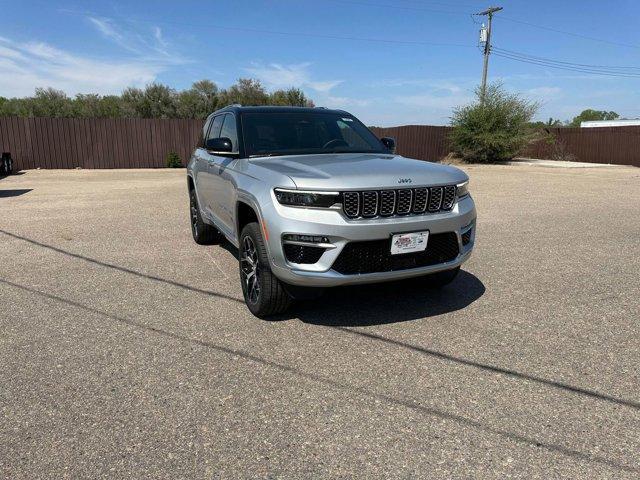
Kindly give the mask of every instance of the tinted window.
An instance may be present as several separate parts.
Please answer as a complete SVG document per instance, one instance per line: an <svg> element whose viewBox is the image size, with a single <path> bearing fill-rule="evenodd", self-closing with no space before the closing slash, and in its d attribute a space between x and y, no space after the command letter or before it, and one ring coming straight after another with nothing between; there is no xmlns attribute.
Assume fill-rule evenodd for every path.
<svg viewBox="0 0 640 480"><path fill-rule="evenodd" d="M226 114L223 125L221 130L220 137L225 137L230 139L232 143L232 148L234 152L238 150L238 142L235 116L231 114Z"/></svg>
<svg viewBox="0 0 640 480"><path fill-rule="evenodd" d="M220 133L223 121L225 116L223 115L219 115L215 117L214 117L207 139L218 138L220 137Z"/></svg>
<svg viewBox="0 0 640 480"><path fill-rule="evenodd" d="M319 112L267 113L246 113L242 115L244 144L247 154L255 156L262 155L273 155L325 153L366 152L388 153L379 140L360 122L355 118L347 114L343 114L318 111Z"/></svg>

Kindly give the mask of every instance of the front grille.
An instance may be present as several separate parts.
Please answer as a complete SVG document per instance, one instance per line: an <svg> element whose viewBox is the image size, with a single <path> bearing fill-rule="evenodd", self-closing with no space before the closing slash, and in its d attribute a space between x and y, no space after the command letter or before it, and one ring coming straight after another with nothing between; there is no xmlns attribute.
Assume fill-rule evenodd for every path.
<svg viewBox="0 0 640 480"><path fill-rule="evenodd" d="M347 243L331 268L340 274L361 274L409 269L438 264L454 260L459 254L458 236L453 232L429 235L426 251L420 252L396 255L390 253L391 239L356 242Z"/></svg>
<svg viewBox="0 0 640 480"><path fill-rule="evenodd" d="M409 189L387 190L371 190L359 192L343 192L343 210L346 216L350 218L385 216L398 215L432 213L451 210L455 204L456 194L456 185L450 185L442 187L426 187Z"/></svg>
<svg viewBox="0 0 640 480"><path fill-rule="evenodd" d="M311 246L292 244L287 243L282 246L286 257L289 262L299 264L312 264L317 262L325 251L326 248Z"/></svg>

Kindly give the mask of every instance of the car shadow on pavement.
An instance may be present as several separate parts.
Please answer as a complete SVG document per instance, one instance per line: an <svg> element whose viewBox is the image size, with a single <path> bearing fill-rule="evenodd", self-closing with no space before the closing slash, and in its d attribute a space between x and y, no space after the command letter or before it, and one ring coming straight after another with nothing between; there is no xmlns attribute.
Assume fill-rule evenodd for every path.
<svg viewBox="0 0 640 480"><path fill-rule="evenodd" d="M33 190L34 189L10 189L6 190L0 190L0 198L5 198L19 196L27 193Z"/></svg>
<svg viewBox="0 0 640 480"><path fill-rule="evenodd" d="M314 301L299 302L286 317L290 318L297 317L303 322L320 325L350 327L375 325L421 319L452 312L463 309L481 297L485 291L485 286L476 276L462 269L454 281L441 289L430 289L425 286L424 277L420 277L393 282L331 288L326 290L323 297Z"/></svg>
<svg viewBox="0 0 640 480"><path fill-rule="evenodd" d="M485 291L485 287L481 280L471 273L461 270L454 281L441 289L430 289L425 286L424 277L374 284L326 288L322 296L313 300L297 301L289 311L272 319L276 321L298 319L306 323L338 327L367 326L421 319L463 309L481 297ZM238 249L228 242L223 242L219 246L238 259Z"/></svg>

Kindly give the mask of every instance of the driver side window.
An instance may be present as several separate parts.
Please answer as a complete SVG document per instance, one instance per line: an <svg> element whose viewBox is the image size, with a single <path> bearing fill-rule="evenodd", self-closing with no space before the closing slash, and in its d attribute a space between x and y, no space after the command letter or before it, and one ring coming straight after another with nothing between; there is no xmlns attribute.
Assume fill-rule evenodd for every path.
<svg viewBox="0 0 640 480"><path fill-rule="evenodd" d="M221 128L225 115L217 115L213 120L207 136L207 140L220 137Z"/></svg>
<svg viewBox="0 0 640 480"><path fill-rule="evenodd" d="M238 142L235 116L232 114L226 114L224 117L224 123L223 121L221 132L219 136L229 138L232 144L232 149L234 152L238 152Z"/></svg>

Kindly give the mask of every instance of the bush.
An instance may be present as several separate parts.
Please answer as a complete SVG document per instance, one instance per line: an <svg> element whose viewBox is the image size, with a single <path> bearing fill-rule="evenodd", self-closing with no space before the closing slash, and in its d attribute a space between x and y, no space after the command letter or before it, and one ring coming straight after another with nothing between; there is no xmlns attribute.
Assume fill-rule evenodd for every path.
<svg viewBox="0 0 640 480"><path fill-rule="evenodd" d="M181 160L179 156L176 152L170 152L167 154L166 161L166 166L169 168L181 168L182 164Z"/></svg>
<svg viewBox="0 0 640 480"><path fill-rule="evenodd" d="M528 126L538 108L538 104L522 98L518 95L509 93L504 90L500 83L488 85L483 103L480 88L476 90L476 99L472 104L454 109L451 124L454 128L450 138L455 153L467 162L489 163L509 160L516 156L525 146L537 138L537 134Z"/></svg>

